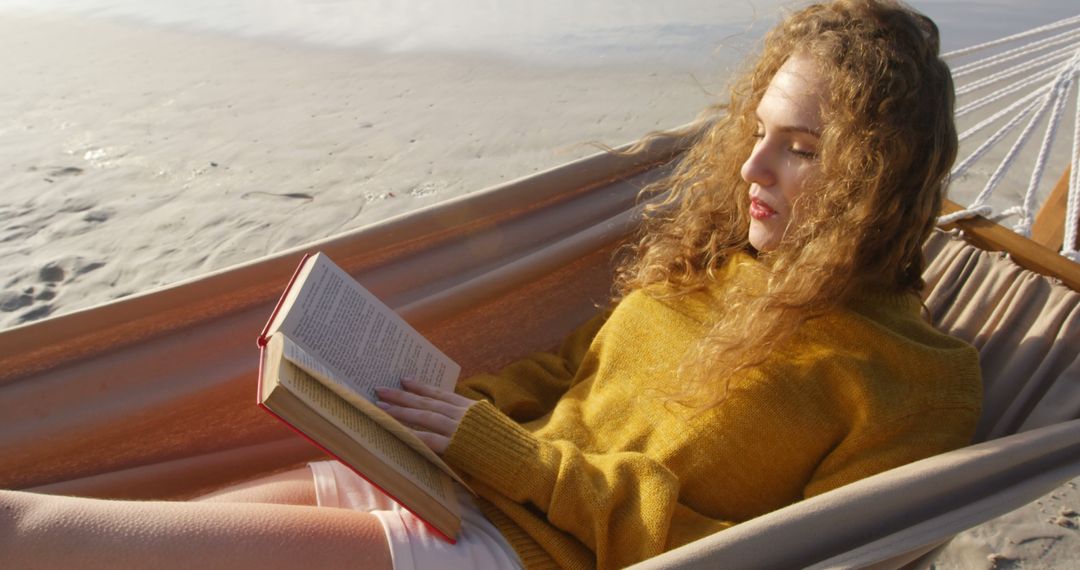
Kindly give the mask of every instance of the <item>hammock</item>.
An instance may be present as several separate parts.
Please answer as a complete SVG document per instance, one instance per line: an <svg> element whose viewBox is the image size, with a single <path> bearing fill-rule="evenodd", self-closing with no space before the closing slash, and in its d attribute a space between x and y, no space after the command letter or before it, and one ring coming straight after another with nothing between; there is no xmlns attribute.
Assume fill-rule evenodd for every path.
<svg viewBox="0 0 1080 570"><path fill-rule="evenodd" d="M322 241L153 292L0 332L0 487L53 493L122 498L182 498L319 457L318 451L255 408L254 393L257 353L253 341L303 251L323 250L464 366L463 375L494 369L529 351L549 349L569 330L595 312L609 294L611 253L637 220L636 194L642 186L663 175L689 142L675 137L655 140L635 156L601 154ZM927 304L938 326L980 348L987 396L976 445L899 468L776 511L643 563L642 567L751 566L757 567L903 565L964 529L1017 508L1080 473L1080 362L1080 294L999 256L976 249L954 235L939 231L928 240Z"/></svg>

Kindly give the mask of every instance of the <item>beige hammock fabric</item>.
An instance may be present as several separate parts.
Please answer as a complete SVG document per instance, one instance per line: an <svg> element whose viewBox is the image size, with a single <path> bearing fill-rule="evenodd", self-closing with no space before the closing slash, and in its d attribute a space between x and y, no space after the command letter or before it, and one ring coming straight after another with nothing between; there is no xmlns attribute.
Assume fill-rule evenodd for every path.
<svg viewBox="0 0 1080 570"><path fill-rule="evenodd" d="M635 196L685 145L679 139L663 139L633 157L603 154L311 245L151 293L0 332L0 487L105 497L180 498L317 457L319 453L254 406L257 335L303 251L323 250L462 364L464 374L492 369L530 351L549 348L607 300L613 249L636 220ZM926 303L940 326L981 348L988 396L979 435L992 441L894 470L758 518L647 562L642 566L802 566L901 565L961 530L1018 507L1080 472L1080 363L1080 295L939 232L928 243L930 292Z"/></svg>

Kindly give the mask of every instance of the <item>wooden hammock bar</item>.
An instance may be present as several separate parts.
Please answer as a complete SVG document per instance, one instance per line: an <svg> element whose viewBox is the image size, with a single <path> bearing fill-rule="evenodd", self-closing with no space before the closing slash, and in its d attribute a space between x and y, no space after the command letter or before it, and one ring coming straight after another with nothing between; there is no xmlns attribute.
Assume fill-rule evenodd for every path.
<svg viewBox="0 0 1080 570"><path fill-rule="evenodd" d="M1067 209L1067 196L1071 165L1069 165L1040 209L1032 227L1032 240L1053 251L1060 251L1063 245L1065 226L1065 213Z"/></svg>
<svg viewBox="0 0 1080 570"><path fill-rule="evenodd" d="M978 216L942 226L944 230L960 229L969 242L984 250L1007 252L1017 264L1029 270L1059 280L1074 291L1080 291L1080 265L1059 254L1064 232L1064 217L1067 185L1070 172L1067 168L1041 210L1034 225L1031 239L1022 236L982 216ZM964 209L959 205L946 199L942 214L949 214Z"/></svg>

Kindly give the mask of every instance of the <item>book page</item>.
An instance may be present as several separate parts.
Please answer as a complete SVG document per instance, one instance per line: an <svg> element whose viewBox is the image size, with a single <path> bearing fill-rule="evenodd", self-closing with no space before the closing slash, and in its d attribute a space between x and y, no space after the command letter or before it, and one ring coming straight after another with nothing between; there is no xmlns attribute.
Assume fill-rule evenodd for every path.
<svg viewBox="0 0 1080 570"><path fill-rule="evenodd" d="M381 427L374 420L362 413L298 367L287 361L281 361L278 382L302 400L313 410L360 442L374 455L423 489L447 508L458 514L456 495L447 483L445 474L417 452ZM357 466L362 472L364 466Z"/></svg>
<svg viewBox="0 0 1080 570"><path fill-rule="evenodd" d="M380 386L400 388L400 379L410 377L421 383L452 390L461 368L439 350L388 307L320 252L311 258L312 267L288 313L277 328L304 350L322 362L332 378L339 379L370 401L375 401L374 388Z"/></svg>
<svg viewBox="0 0 1080 570"><path fill-rule="evenodd" d="M273 335L281 338L282 357L309 374L341 398L353 406L429 461L471 491L466 483L436 454L421 441L413 432L383 410L333 379L333 372L326 367L282 333L278 332Z"/></svg>

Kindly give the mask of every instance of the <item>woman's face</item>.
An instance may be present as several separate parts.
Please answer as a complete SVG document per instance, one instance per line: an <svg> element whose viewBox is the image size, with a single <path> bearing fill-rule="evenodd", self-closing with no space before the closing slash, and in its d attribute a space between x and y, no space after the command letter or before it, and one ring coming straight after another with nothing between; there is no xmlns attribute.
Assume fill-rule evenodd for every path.
<svg viewBox="0 0 1080 570"><path fill-rule="evenodd" d="M750 244L759 251L770 251L778 246L788 227L797 221L793 213L793 203L804 190L806 181L819 170L819 162L817 156L821 130L821 105L825 84L813 61L801 56L793 56L785 62L772 79L756 110L757 119L756 144L741 169L741 177L750 184L749 194L751 199L749 237Z"/></svg>

